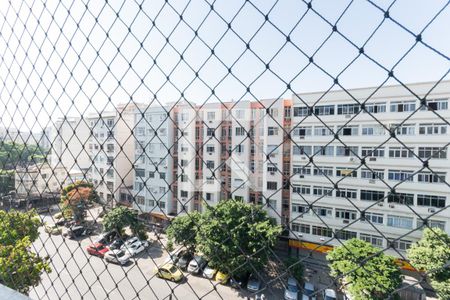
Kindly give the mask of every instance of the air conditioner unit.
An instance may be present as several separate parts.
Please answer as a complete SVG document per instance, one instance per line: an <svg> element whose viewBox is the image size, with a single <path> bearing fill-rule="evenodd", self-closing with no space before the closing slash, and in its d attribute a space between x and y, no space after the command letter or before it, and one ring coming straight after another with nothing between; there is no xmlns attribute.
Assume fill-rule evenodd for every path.
<svg viewBox="0 0 450 300"><path fill-rule="evenodd" d="M431 213L435 213L436 211L436 209L434 208L428 208L428 212Z"/></svg>
<svg viewBox="0 0 450 300"><path fill-rule="evenodd" d="M306 160L308 158L305 156L301 156L300 159L302 160Z"/></svg>
<svg viewBox="0 0 450 300"><path fill-rule="evenodd" d="M299 136L299 139L305 139L305 136Z"/></svg>
<svg viewBox="0 0 450 300"><path fill-rule="evenodd" d="M374 184L376 183L375 179L369 179L369 183Z"/></svg>
<svg viewBox="0 0 450 300"><path fill-rule="evenodd" d="M304 178L304 175L299 175L299 178Z"/></svg>
<svg viewBox="0 0 450 300"><path fill-rule="evenodd" d="M389 208L395 208L395 205L393 204L389 204Z"/></svg>
<svg viewBox="0 0 450 300"><path fill-rule="evenodd" d="M345 219L343 221L344 224L348 224L349 222L349 220Z"/></svg>
<svg viewBox="0 0 450 300"><path fill-rule="evenodd" d="M381 207L382 206L384 206L384 203L382 202L378 203L377 205Z"/></svg>
<svg viewBox="0 0 450 300"><path fill-rule="evenodd" d="M351 116L352 115L349 114L345 115L345 118L351 118Z"/></svg>
<svg viewBox="0 0 450 300"><path fill-rule="evenodd" d="M270 175L274 175L276 173L274 172L270 172Z"/></svg>
<svg viewBox="0 0 450 300"><path fill-rule="evenodd" d="M186 198L181 198L182 203L183 202L186 202Z"/></svg>
<svg viewBox="0 0 450 300"><path fill-rule="evenodd" d="M375 161L378 159L375 157L371 157L370 156L369 161Z"/></svg>
<svg viewBox="0 0 450 300"><path fill-rule="evenodd" d="M212 152L208 152L209 155L212 155Z"/></svg>
<svg viewBox="0 0 450 300"><path fill-rule="evenodd" d="M355 157L350 157L349 156L348 161L352 162L355 161Z"/></svg>

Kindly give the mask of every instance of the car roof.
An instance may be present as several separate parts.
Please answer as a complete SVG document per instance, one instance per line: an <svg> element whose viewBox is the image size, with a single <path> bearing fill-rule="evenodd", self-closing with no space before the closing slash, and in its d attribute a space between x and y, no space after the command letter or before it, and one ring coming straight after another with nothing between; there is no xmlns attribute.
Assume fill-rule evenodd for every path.
<svg viewBox="0 0 450 300"><path fill-rule="evenodd" d="M336 292L332 289L326 289L325 291L325 295L331 297L336 297Z"/></svg>
<svg viewBox="0 0 450 300"><path fill-rule="evenodd" d="M304 284L304 288L310 290L314 290L314 286L313 284L309 282L305 282Z"/></svg>
<svg viewBox="0 0 450 300"><path fill-rule="evenodd" d="M297 280L293 277L289 277L287 283L290 285L297 285Z"/></svg>

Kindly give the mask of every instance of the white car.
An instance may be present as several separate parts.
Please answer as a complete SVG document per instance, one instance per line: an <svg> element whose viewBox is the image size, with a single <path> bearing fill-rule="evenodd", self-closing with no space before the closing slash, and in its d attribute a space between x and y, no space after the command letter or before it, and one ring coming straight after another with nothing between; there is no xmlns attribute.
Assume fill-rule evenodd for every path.
<svg viewBox="0 0 450 300"><path fill-rule="evenodd" d="M315 292L315 288L313 284L308 282L305 282L303 288L303 299L305 295L306 296L310 298L308 299L315 300L316 300Z"/></svg>
<svg viewBox="0 0 450 300"><path fill-rule="evenodd" d="M126 244L122 245L121 250L123 250L133 257L134 256L145 250L149 245L148 241L144 241L136 240L133 244L125 243Z"/></svg>
<svg viewBox="0 0 450 300"><path fill-rule="evenodd" d="M111 250L105 253L104 257L105 261L112 263L120 264L123 265L127 263L130 259L131 256L124 250L114 249L116 250Z"/></svg>
<svg viewBox="0 0 450 300"><path fill-rule="evenodd" d="M299 289L298 284L296 279L292 277L289 277L288 279L286 289L285 287L284 298L286 300L297 300L298 298Z"/></svg>

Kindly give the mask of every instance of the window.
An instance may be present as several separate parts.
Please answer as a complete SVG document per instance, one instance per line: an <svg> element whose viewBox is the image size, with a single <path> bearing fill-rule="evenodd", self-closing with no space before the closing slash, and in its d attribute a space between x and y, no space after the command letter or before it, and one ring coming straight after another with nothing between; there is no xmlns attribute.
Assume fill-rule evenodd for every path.
<svg viewBox="0 0 450 300"><path fill-rule="evenodd" d="M357 136L359 131L359 126L357 125L348 125L346 126L338 127L338 134L342 136Z"/></svg>
<svg viewBox="0 0 450 300"><path fill-rule="evenodd" d="M236 119L243 119L245 114L245 111L241 109L237 109L233 112L235 112L235 115Z"/></svg>
<svg viewBox="0 0 450 300"><path fill-rule="evenodd" d="M107 152L114 152L114 144L107 144Z"/></svg>
<svg viewBox="0 0 450 300"><path fill-rule="evenodd" d="M135 182L135 190L138 191L142 191L144 188L144 184L141 182Z"/></svg>
<svg viewBox="0 0 450 300"><path fill-rule="evenodd" d="M433 158L442 159L446 159L447 157L447 149L445 146L444 148L438 147L419 147L418 150L418 156L419 158L428 159Z"/></svg>
<svg viewBox="0 0 450 300"><path fill-rule="evenodd" d="M391 132L393 132L397 135L414 135L415 133L415 125L413 124L405 124L399 125L395 124L391 124L390 127Z"/></svg>
<svg viewBox="0 0 450 300"><path fill-rule="evenodd" d="M267 190L276 190L277 188L277 182L268 181L267 184Z"/></svg>
<svg viewBox="0 0 450 300"><path fill-rule="evenodd" d="M341 188L337 190L336 191L336 197L340 198L344 198L355 199L357 198L357 190L355 189L351 189Z"/></svg>
<svg viewBox="0 0 450 300"><path fill-rule="evenodd" d="M317 215L321 217L332 217L332 208L328 207L313 206L313 210L315 213L315 215Z"/></svg>
<svg viewBox="0 0 450 300"><path fill-rule="evenodd" d="M293 203L291 208L292 212L294 212L298 213L305 214L309 212L309 207L307 205L295 204Z"/></svg>
<svg viewBox="0 0 450 300"><path fill-rule="evenodd" d="M355 114L359 112L360 106L359 104L338 104L337 107L337 114L340 115L346 115Z"/></svg>
<svg viewBox="0 0 450 300"><path fill-rule="evenodd" d="M142 196L137 196L136 199L137 204L140 205L145 205L145 198Z"/></svg>
<svg viewBox="0 0 450 300"><path fill-rule="evenodd" d="M274 173L278 171L277 165L273 163L268 163L267 166L267 172L272 173Z"/></svg>
<svg viewBox="0 0 450 300"><path fill-rule="evenodd" d="M238 153L243 153L244 151L244 145L240 144L238 145L237 145L235 149L237 150L234 150Z"/></svg>
<svg viewBox="0 0 450 300"><path fill-rule="evenodd" d="M295 107L293 108L294 112L294 117L298 117L307 116L309 115L309 108L307 107Z"/></svg>
<svg viewBox="0 0 450 300"><path fill-rule="evenodd" d="M293 129L293 135L296 136L304 137L305 136L311 136L312 134L312 127L310 126L308 127L298 127Z"/></svg>
<svg viewBox="0 0 450 300"><path fill-rule="evenodd" d="M165 173L160 173L160 179L165 179L166 177L165 178Z"/></svg>
<svg viewBox="0 0 450 300"><path fill-rule="evenodd" d="M374 213L370 212L363 212L361 213L362 221L367 221L374 224L383 224L384 220L383 214Z"/></svg>
<svg viewBox="0 0 450 300"><path fill-rule="evenodd" d="M143 169L135 169L135 176L138 177L145 177L145 170Z"/></svg>
<svg viewBox="0 0 450 300"><path fill-rule="evenodd" d="M415 111L416 107L415 101L393 101L392 103L391 101L390 110L392 112L411 112Z"/></svg>
<svg viewBox="0 0 450 300"><path fill-rule="evenodd" d="M310 226L309 224L293 223L292 223L291 227L292 231L297 232L308 234L310 234Z"/></svg>
<svg viewBox="0 0 450 300"><path fill-rule="evenodd" d="M336 176L339 177L352 177L356 178L357 176L357 171L355 170L350 169L341 167L337 167L336 170Z"/></svg>
<svg viewBox="0 0 450 300"><path fill-rule="evenodd" d="M345 146L337 146L336 149L336 156L354 156L358 155L358 146L349 146L351 147Z"/></svg>
<svg viewBox="0 0 450 300"><path fill-rule="evenodd" d="M237 136L241 136L245 135L245 131L244 127L236 127L235 130L235 135Z"/></svg>
<svg viewBox="0 0 450 300"><path fill-rule="evenodd" d="M388 170L388 178L389 180L400 181L413 181L413 171L397 170Z"/></svg>
<svg viewBox="0 0 450 300"><path fill-rule="evenodd" d="M396 203L410 205L414 205L414 194L406 193L391 193L389 194L388 195L388 202L391 203Z"/></svg>
<svg viewBox="0 0 450 300"><path fill-rule="evenodd" d="M385 135L386 133L386 129L381 125L362 125L362 135L374 136L378 136Z"/></svg>
<svg viewBox="0 0 450 300"><path fill-rule="evenodd" d="M432 172L421 172L417 174L418 178L418 182L437 183L441 183L445 182L446 173L440 172L430 173Z"/></svg>
<svg viewBox="0 0 450 300"><path fill-rule="evenodd" d="M355 220L356 220L357 216L357 212L353 210L336 209L335 213L335 217L338 219Z"/></svg>
<svg viewBox="0 0 450 300"><path fill-rule="evenodd" d="M438 124L419 124L419 134L422 135L442 135L447 134L448 130L447 131L448 125L444 123L440 123Z"/></svg>
<svg viewBox="0 0 450 300"><path fill-rule="evenodd" d="M320 186L313 186L313 195L320 196L332 196L332 188Z"/></svg>
<svg viewBox="0 0 450 300"><path fill-rule="evenodd" d="M154 178L155 176L155 172L154 171L150 171L149 174L149 178Z"/></svg>
<svg viewBox="0 0 450 300"><path fill-rule="evenodd" d="M352 231L342 230L336 230L335 232L335 236L337 239L346 240L347 240L358 237L357 236L357 233Z"/></svg>
<svg viewBox="0 0 450 300"><path fill-rule="evenodd" d="M182 173L181 175L180 173L180 181L183 182L188 182L188 175Z"/></svg>
<svg viewBox="0 0 450 300"><path fill-rule="evenodd" d="M389 157L392 158L412 158L413 156L413 148L399 147L389 147Z"/></svg>
<svg viewBox="0 0 450 300"><path fill-rule="evenodd" d="M376 147L362 147L361 150L361 156L366 157L384 157L385 155L385 148L383 147L378 148Z"/></svg>
<svg viewBox="0 0 450 300"><path fill-rule="evenodd" d="M335 113L335 106L333 105L322 105L320 106L315 106L314 109L314 114L317 115L334 115Z"/></svg>
<svg viewBox="0 0 450 300"><path fill-rule="evenodd" d="M328 167L325 166L321 167L314 167L313 170L313 175L316 176L329 176L329 177L333 176L333 167Z"/></svg>
<svg viewBox="0 0 450 300"><path fill-rule="evenodd" d="M206 152L210 153L214 153L215 151L215 146L210 144L206 145Z"/></svg>
<svg viewBox="0 0 450 300"><path fill-rule="evenodd" d="M136 130L136 135L139 136L143 136L145 133L145 128L141 127L137 127Z"/></svg>
<svg viewBox="0 0 450 300"><path fill-rule="evenodd" d="M371 169L373 170L365 169L361 169L361 178L364 179L371 179L376 180L374 179L379 179L383 180L384 178L384 170L380 169Z"/></svg>
<svg viewBox="0 0 450 300"><path fill-rule="evenodd" d="M365 106L365 110L362 111L365 112L366 112L374 114L377 113L382 113L386 112L386 104L385 102L381 102L379 103L366 103Z"/></svg>
<svg viewBox="0 0 450 300"><path fill-rule="evenodd" d="M268 136L278 135L278 129L280 128L276 127L268 127Z"/></svg>
<svg viewBox="0 0 450 300"><path fill-rule="evenodd" d="M400 251L404 251L410 248L412 244L412 241L406 240L395 240L393 244L394 248L400 250Z"/></svg>
<svg viewBox="0 0 450 300"><path fill-rule="evenodd" d="M107 127L112 127L114 124L114 119L107 119Z"/></svg>
<svg viewBox="0 0 450 300"><path fill-rule="evenodd" d="M296 174L304 176L307 175L311 175L311 167L307 166L303 166L295 165L293 167L293 174Z"/></svg>
<svg viewBox="0 0 450 300"><path fill-rule="evenodd" d="M276 208L276 200L274 199L268 199L267 201L268 207L275 208Z"/></svg>
<svg viewBox="0 0 450 300"><path fill-rule="evenodd" d="M418 194L417 197L417 205L420 206L424 206L441 208L446 207L446 197L444 196L428 195L422 194Z"/></svg>
<svg viewBox="0 0 450 300"><path fill-rule="evenodd" d="M321 156L333 156L334 154L334 146L314 146L314 155Z"/></svg>
<svg viewBox="0 0 450 300"><path fill-rule="evenodd" d="M188 196L188 191L181 190L180 192L180 196L183 198L189 197Z"/></svg>
<svg viewBox="0 0 450 300"><path fill-rule="evenodd" d="M314 129L314 135L317 136L328 136L333 135L332 128L330 129L324 126L315 126Z"/></svg>
<svg viewBox="0 0 450 300"><path fill-rule="evenodd" d="M383 199L384 197L384 193L383 191L365 190L361 190L360 193L360 199L364 201L379 201Z"/></svg>
<svg viewBox="0 0 450 300"><path fill-rule="evenodd" d="M310 195L311 193L311 187L307 185L293 185L292 189L293 193L296 193L302 195Z"/></svg>
<svg viewBox="0 0 450 300"><path fill-rule="evenodd" d="M214 128L209 128L208 126L206 135L209 137L214 136L215 130Z"/></svg>
<svg viewBox="0 0 450 300"><path fill-rule="evenodd" d="M214 169L215 166L214 161L210 160L207 160L206 163L206 167L209 169Z"/></svg>
<svg viewBox="0 0 450 300"><path fill-rule="evenodd" d="M388 215L387 218L387 226L399 228L410 229L412 229L413 225L413 218L409 217L398 216L394 215Z"/></svg>
<svg viewBox="0 0 450 300"><path fill-rule="evenodd" d="M215 120L215 112L207 112L207 119L208 121L212 121Z"/></svg>
<svg viewBox="0 0 450 300"><path fill-rule="evenodd" d="M266 153L269 155L273 155L278 154L278 150L280 147L280 145L267 145Z"/></svg>
<svg viewBox="0 0 450 300"><path fill-rule="evenodd" d="M426 106L422 106L421 109L422 110L447 110L448 108L448 100L446 99L438 99L434 100L428 100Z"/></svg>
<svg viewBox="0 0 450 300"><path fill-rule="evenodd" d="M312 153L312 146L300 146L294 145L293 148L293 155L311 155Z"/></svg>
<svg viewBox="0 0 450 300"><path fill-rule="evenodd" d="M328 237L332 237L333 233L332 234L332 229L326 227L316 226L312 226L312 234L315 235Z"/></svg>
<svg viewBox="0 0 450 300"><path fill-rule="evenodd" d="M166 192L165 187L159 187L159 193L164 194Z"/></svg>
<svg viewBox="0 0 450 300"><path fill-rule="evenodd" d="M361 233L360 235L360 239L369 243L373 245L374 246L378 247L382 247L383 245L383 238L379 236L372 235Z"/></svg>
<svg viewBox="0 0 450 300"><path fill-rule="evenodd" d="M444 231L445 231L445 226L446 222L445 221L441 221L428 219L426 222L429 228L438 228ZM426 226L422 220L417 220L417 228L420 228L422 231Z"/></svg>
<svg viewBox="0 0 450 300"><path fill-rule="evenodd" d="M215 181L214 177L206 177L206 184L214 184L214 179Z"/></svg>
<svg viewBox="0 0 450 300"><path fill-rule="evenodd" d="M214 195L211 193L206 193L205 196L205 200L208 201L213 201L214 199Z"/></svg>

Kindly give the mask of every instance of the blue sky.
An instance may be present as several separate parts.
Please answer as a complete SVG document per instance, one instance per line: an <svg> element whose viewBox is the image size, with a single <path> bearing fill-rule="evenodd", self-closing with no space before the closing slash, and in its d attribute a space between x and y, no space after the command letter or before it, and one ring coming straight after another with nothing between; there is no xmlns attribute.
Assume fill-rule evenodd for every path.
<svg viewBox="0 0 450 300"><path fill-rule="evenodd" d="M0 126L11 126L36 129L50 125L58 116L83 114L89 111L108 109L110 105L128 101L130 97L139 102L149 103L156 96L160 102L165 103L179 100L182 92L186 100L198 102L291 97L292 93L327 90L333 85L333 79L339 75L339 83L345 88L377 86L387 80L387 72L382 68L393 69L397 79L402 82L437 81L450 70L450 9L447 1L342 1L312 1L312 8L308 9L306 2L293 0L267 1L220 0L214 1L197 0L107 1L46 1L45 8L42 1L29 1L0 4L0 24L2 34L0 38L0 110L2 117ZM423 43L416 43L414 34L419 34L440 11L442 11L422 33ZM382 10L389 9L390 18L386 19ZM360 55L358 49L364 45L365 55ZM394 79L389 79L386 84L399 83ZM332 27L335 23L338 31L333 33ZM308 62L312 55L315 64ZM406 52L406 57L398 63Z"/></svg>

